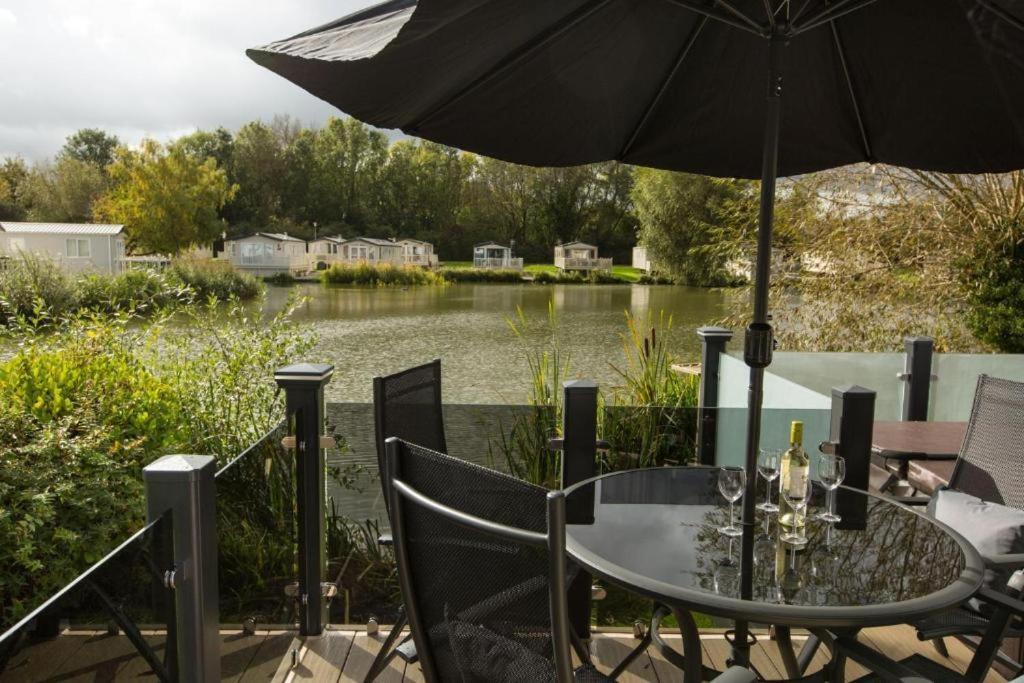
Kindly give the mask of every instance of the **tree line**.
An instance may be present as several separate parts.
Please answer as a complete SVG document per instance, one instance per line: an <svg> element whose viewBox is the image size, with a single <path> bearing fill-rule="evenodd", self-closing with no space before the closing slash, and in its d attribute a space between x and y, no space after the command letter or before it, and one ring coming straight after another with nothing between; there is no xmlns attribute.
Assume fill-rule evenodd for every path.
<svg viewBox="0 0 1024 683"><path fill-rule="evenodd" d="M579 239L595 243L620 263L628 262L638 225L631 198L634 182L634 169L614 162L569 168L532 168L485 158L423 140L390 141L385 134L352 119L331 118L320 128L305 127L284 116L267 123L255 120L236 130L201 130L162 144L148 139L136 148L124 147L116 137L102 130L84 129L70 136L53 159L30 165L20 158L6 158L0 166L0 219L69 222L106 220L125 224L130 248L136 251L176 252L194 243L259 231L279 231L310 239L315 235L411 237L434 242L443 259L460 260L471 258L473 243L489 240L514 243L517 254L529 260L549 260L555 243Z"/></svg>

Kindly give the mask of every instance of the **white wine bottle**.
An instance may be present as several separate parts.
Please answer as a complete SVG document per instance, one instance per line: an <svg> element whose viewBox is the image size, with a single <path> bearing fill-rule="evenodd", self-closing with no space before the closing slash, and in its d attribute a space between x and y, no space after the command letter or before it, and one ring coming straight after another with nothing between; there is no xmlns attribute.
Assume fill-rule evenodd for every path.
<svg viewBox="0 0 1024 683"><path fill-rule="evenodd" d="M779 504L779 520L781 525L788 528L802 528L805 522L804 515L796 512L789 503L787 494L791 486L797 490L806 486L809 475L809 458L802 446L803 434L803 422L794 420L791 424L790 441L790 447L784 454L781 462L779 482L780 497Z"/></svg>

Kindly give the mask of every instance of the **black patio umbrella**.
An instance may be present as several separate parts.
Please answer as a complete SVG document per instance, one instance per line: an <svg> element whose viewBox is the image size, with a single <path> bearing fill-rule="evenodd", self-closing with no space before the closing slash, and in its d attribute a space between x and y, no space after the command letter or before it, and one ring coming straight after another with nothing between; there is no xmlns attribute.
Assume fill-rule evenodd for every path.
<svg viewBox="0 0 1024 683"><path fill-rule="evenodd" d="M1015 128L1024 112L1024 80L1009 72L1011 61L981 46L975 26L994 27L997 35L1024 41L1016 0L515 0L392 0L298 35L248 52L249 57L364 122L509 161L538 166L562 166L610 160L679 171L762 180L752 321L746 331L744 357L750 368L746 471L755 472L764 368L771 363L773 339L768 319L769 268L776 178L865 161L947 172L993 172L1024 168L1024 140ZM741 593L751 597L752 545L743 543ZM752 535L755 478L750 475L743 508L746 537ZM745 643L746 625L737 624L737 642Z"/></svg>

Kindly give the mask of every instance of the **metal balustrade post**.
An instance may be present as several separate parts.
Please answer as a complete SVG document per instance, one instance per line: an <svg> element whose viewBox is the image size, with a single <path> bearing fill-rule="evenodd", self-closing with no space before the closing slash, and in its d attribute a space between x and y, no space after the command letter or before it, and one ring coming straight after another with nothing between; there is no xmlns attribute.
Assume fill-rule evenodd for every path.
<svg viewBox="0 0 1024 683"><path fill-rule="evenodd" d="M698 463L702 465L716 465L718 392L721 357L725 352L728 341L733 337L733 332L727 328L705 326L698 329L697 334L701 341L701 373L698 408L697 441Z"/></svg>
<svg viewBox="0 0 1024 683"><path fill-rule="evenodd" d="M143 471L147 502L147 515L150 522L171 511L175 571L167 576L167 582L174 590L175 618L173 643L168 643L169 648L176 645L176 680L203 683L220 681L220 647L215 481L216 462L212 456L167 455L146 466Z"/></svg>
<svg viewBox="0 0 1024 683"><path fill-rule="evenodd" d="M597 407L598 387L595 382L588 380L567 381L563 385L563 431L561 473L561 482L563 488L596 476L597 472ZM570 587L568 595L570 623L578 637L585 639L590 637L591 592L592 578L589 573L580 571ZM566 519L568 524L584 524L593 523L593 500L575 493L566 500Z"/></svg>
<svg viewBox="0 0 1024 683"><path fill-rule="evenodd" d="M928 415L932 374L932 360L934 348L934 339L923 336L905 337L905 371L898 376L907 383L904 388L901 420L906 421L928 421Z"/></svg>
<svg viewBox="0 0 1024 683"><path fill-rule="evenodd" d="M327 601L323 593L323 578L326 566L326 473L325 452L321 442L325 424L323 388L331 380L333 365L301 363L280 368L275 373L275 382L284 390L289 433L294 439L296 458L297 515L298 523L298 561L299 629L303 636L321 635L327 620Z"/></svg>
<svg viewBox="0 0 1024 683"><path fill-rule="evenodd" d="M846 472L843 485L866 492L869 487L876 392L856 385L832 388L832 399L829 441L823 443L818 447L822 452L837 454L845 459ZM852 495L839 489L836 493L836 512L842 519L836 526L842 529L865 529L867 499L861 495Z"/></svg>

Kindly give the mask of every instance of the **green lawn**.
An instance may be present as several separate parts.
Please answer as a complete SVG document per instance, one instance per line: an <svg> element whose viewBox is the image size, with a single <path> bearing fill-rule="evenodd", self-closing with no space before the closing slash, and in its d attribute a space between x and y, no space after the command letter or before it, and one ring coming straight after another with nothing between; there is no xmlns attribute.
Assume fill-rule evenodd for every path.
<svg viewBox="0 0 1024 683"><path fill-rule="evenodd" d="M612 269L612 275L622 281L628 283L633 283L638 282L643 274L642 270L630 266L622 265L615 265ZM524 265L524 273L530 274L545 273L554 274L558 272L556 268L553 264L547 264L536 263ZM443 268L462 269L472 268L472 261L445 261L440 264Z"/></svg>

